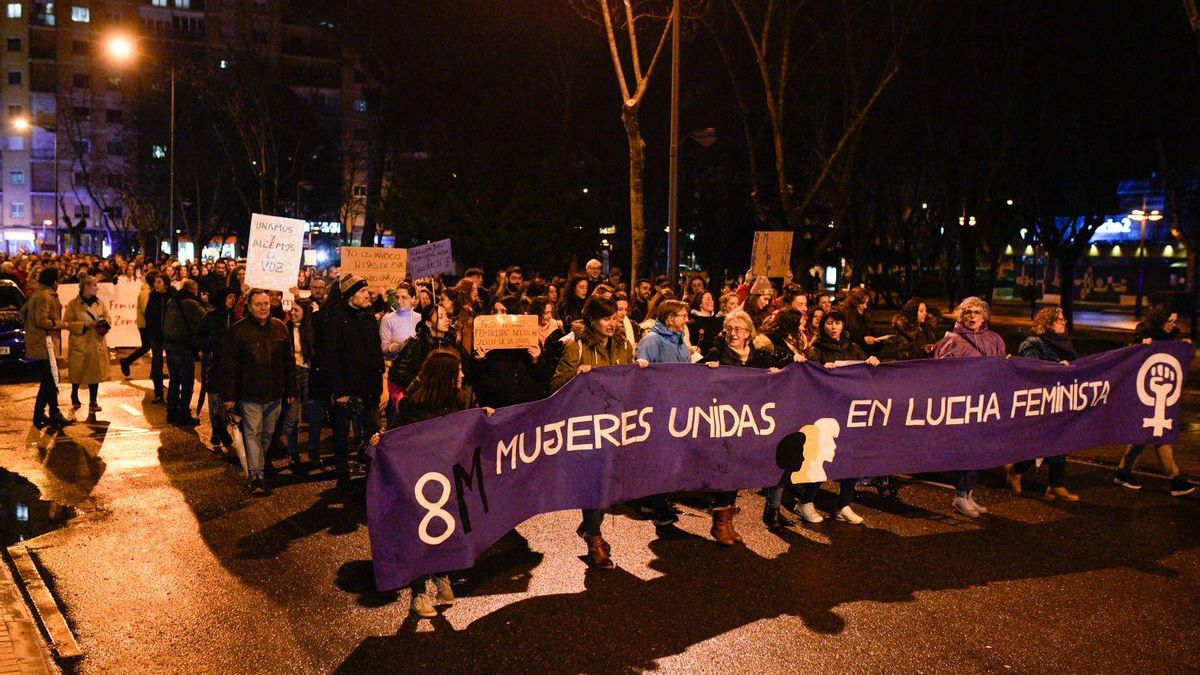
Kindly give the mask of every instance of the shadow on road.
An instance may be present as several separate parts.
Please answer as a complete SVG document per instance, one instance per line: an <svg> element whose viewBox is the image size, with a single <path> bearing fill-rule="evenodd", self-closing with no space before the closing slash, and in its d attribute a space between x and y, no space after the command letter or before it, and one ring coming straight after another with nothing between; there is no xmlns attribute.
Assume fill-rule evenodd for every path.
<svg viewBox="0 0 1200 675"><path fill-rule="evenodd" d="M1197 545L1200 528L1189 505L1178 505L1125 509L1092 504L1086 513L1042 524L1028 524L990 516L983 528L907 538L876 528L838 528L831 545L818 545L797 534L784 533L790 549L776 559L765 559L743 547L720 549L707 539L681 535L651 543L660 577L646 582L624 571L586 571L584 592L533 597L505 606L456 632L443 617L431 622L434 631L415 632L418 622L410 617L395 636L367 638L338 669L345 673L386 671L403 662L407 668L451 672L477 670L485 657L488 672L623 672L655 668L655 660L682 653L693 645L759 620L788 615L800 617L813 632L836 635L846 627L836 609L841 605L864 601L889 603L914 601L917 592L957 589L992 583L1126 567L1150 574L1174 576L1177 572L1157 562L1176 552ZM1167 536L1147 537L1144 532L1161 532L1164 519L1176 523Z"/></svg>

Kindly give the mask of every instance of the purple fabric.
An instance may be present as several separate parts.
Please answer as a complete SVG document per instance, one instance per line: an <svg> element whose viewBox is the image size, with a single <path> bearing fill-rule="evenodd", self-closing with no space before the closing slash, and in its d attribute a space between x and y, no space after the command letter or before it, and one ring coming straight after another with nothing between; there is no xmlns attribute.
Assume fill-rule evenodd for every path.
<svg viewBox="0 0 1200 675"><path fill-rule="evenodd" d="M974 358L911 361L872 367L860 365L829 370L813 363L795 364L775 373L745 368L707 368L685 364L605 367L577 377L548 399L502 409L489 418L481 409L470 410L389 431L376 448L368 483L368 522L378 588L399 588L422 574L468 568L480 553L520 522L538 514L567 509L598 508L653 494L684 490L722 491L775 485L782 470L799 466L776 461L801 446L807 458L793 482L810 482L860 476L979 469L1101 445L1175 442L1179 437L1180 394L1194 351L1182 342L1165 342L1119 349L1079 360L1070 366L1028 359Z"/></svg>
<svg viewBox="0 0 1200 675"><path fill-rule="evenodd" d="M936 345L934 358L948 358L990 356L1004 356L1006 352L1006 345L1000 336L985 325L979 333L973 333L959 322L954 325L953 331L946 334Z"/></svg>

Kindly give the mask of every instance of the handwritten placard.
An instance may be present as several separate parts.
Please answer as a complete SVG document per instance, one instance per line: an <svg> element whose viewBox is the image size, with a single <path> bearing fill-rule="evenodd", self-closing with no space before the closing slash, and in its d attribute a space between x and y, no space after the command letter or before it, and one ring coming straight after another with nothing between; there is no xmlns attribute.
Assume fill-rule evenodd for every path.
<svg viewBox="0 0 1200 675"><path fill-rule="evenodd" d="M138 297L142 283L122 281L118 283L98 283L96 296L107 307L110 330L105 339L109 348L141 347L141 338L136 326ZM57 292L60 302L64 308L79 295L79 284L59 284ZM61 343L64 357L67 352L69 341L69 331L63 330Z"/></svg>
<svg viewBox="0 0 1200 675"><path fill-rule="evenodd" d="M408 262L413 278L423 278L441 274L454 274L456 270L453 260L450 239L444 239L408 249Z"/></svg>
<svg viewBox="0 0 1200 675"><path fill-rule="evenodd" d="M352 274L365 278L372 288L392 288L406 279L407 273L408 250L404 249L373 247L353 247L347 246L341 248L341 262L340 271L341 275Z"/></svg>
<svg viewBox="0 0 1200 675"><path fill-rule="evenodd" d="M486 349L521 349L538 345L539 341L539 333L538 318L533 315L509 315L488 315L476 317L474 321L474 346Z"/></svg>
<svg viewBox="0 0 1200 675"><path fill-rule="evenodd" d="M790 270L790 262L793 238L793 233L789 231L757 231L754 235L752 254L752 272L757 275L771 277L784 277Z"/></svg>
<svg viewBox="0 0 1200 675"><path fill-rule="evenodd" d="M317 253L315 249L307 249L303 251L303 261L305 266L317 266Z"/></svg>
<svg viewBox="0 0 1200 675"><path fill-rule="evenodd" d="M296 284L302 256L304 235L306 223L301 220L252 213L246 268L246 283L249 287L280 291L285 291Z"/></svg>

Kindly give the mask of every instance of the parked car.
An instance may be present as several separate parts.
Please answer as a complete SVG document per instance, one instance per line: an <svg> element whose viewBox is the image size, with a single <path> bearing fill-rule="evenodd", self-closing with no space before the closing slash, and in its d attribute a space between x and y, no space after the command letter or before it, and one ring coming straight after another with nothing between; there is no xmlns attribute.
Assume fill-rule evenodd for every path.
<svg viewBox="0 0 1200 675"><path fill-rule="evenodd" d="M25 296L16 282L8 280L0 280L0 367L16 365L29 365L29 361L25 359L25 333L20 315L20 309L25 301Z"/></svg>

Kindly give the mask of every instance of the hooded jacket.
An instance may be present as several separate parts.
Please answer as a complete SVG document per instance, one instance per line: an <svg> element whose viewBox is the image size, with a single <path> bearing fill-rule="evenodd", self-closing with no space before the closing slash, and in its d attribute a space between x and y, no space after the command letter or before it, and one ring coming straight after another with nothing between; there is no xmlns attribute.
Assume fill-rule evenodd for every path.
<svg viewBox="0 0 1200 675"><path fill-rule="evenodd" d="M1006 355L1006 347L1003 339L985 323L977 334L969 330L960 322L956 322L953 331L946 334L937 344L934 358L946 358L992 356L998 356L1002 357Z"/></svg>
<svg viewBox="0 0 1200 675"><path fill-rule="evenodd" d="M195 295L187 291L177 291L165 304L164 311L162 342L165 348L173 350L186 350L196 352L203 348L199 340L200 328L205 312Z"/></svg>
<svg viewBox="0 0 1200 675"><path fill-rule="evenodd" d="M644 360L654 363L691 363L690 352L684 340L684 334L672 331L663 322L656 322L652 328L642 337L637 346L637 359Z"/></svg>

